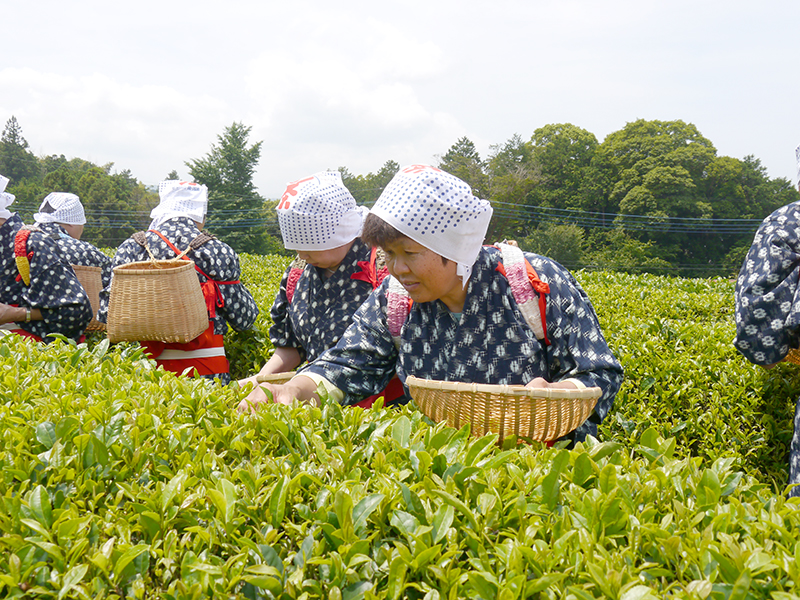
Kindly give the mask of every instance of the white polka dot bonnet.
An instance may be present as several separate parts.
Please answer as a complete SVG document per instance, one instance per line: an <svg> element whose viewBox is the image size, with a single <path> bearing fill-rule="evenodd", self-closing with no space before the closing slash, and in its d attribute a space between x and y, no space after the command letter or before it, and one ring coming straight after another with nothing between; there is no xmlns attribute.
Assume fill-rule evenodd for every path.
<svg viewBox="0 0 800 600"><path fill-rule="evenodd" d="M324 171L288 184L286 189L276 209L280 228L285 248L291 250L319 251L337 248L357 238L361 233L364 220L368 211L366 207L359 207L350 192L344 185L339 171Z"/></svg>
<svg viewBox="0 0 800 600"><path fill-rule="evenodd" d="M493 211L488 201L476 198L468 184L454 176L434 167L423 165L411 165L401 169L388 184L372 208L371 212L417 243L456 263L458 275L462 277L463 286L468 281L484 240Z"/></svg>
<svg viewBox="0 0 800 600"><path fill-rule="evenodd" d="M7 219L13 215L7 208L15 201L15 195L5 192L5 189L10 180L0 174L0 218Z"/></svg>
<svg viewBox="0 0 800 600"><path fill-rule="evenodd" d="M77 195L71 193L57 192L52 192L45 197L39 208L39 212L35 213L33 216L36 223L61 223L71 225L82 225L86 223L84 209Z"/></svg>
<svg viewBox="0 0 800 600"><path fill-rule="evenodd" d="M166 180L159 184L160 203L151 212L152 221L149 228L156 229L165 222L176 217L187 217L199 223L203 223L207 214L208 200L208 191L206 186L191 182L172 180Z"/></svg>
<svg viewBox="0 0 800 600"><path fill-rule="evenodd" d="M796 159L797 171L798 187L800 187L800 145L798 145L795 151Z"/></svg>

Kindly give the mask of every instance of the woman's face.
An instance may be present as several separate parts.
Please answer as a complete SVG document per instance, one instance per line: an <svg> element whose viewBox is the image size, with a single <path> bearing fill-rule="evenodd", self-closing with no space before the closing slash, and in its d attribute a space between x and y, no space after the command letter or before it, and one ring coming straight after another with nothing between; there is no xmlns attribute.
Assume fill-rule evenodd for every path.
<svg viewBox="0 0 800 600"><path fill-rule="evenodd" d="M460 277L456 275L457 264L452 261L444 261L440 255L408 238L402 237L383 247L389 272L400 282L415 302L428 302L441 299L452 312L462 312L466 294Z"/></svg>
<svg viewBox="0 0 800 600"><path fill-rule="evenodd" d="M298 256L307 263L319 268L331 270L335 270L344 259L353 244L352 241L339 247L331 249L318 251L310 251L302 250L298 251Z"/></svg>

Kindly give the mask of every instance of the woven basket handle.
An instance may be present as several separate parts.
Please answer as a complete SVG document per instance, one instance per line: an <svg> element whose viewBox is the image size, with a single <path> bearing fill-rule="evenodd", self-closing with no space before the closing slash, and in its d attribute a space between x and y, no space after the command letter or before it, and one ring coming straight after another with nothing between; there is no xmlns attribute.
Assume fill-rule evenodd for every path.
<svg viewBox="0 0 800 600"><path fill-rule="evenodd" d="M149 247L145 232L141 231L133 234L133 239L146 250L150 258L152 264L155 265L158 260L153 254ZM192 243L183 251L176 255L176 259L180 260L193 248ZM202 243L209 240L203 240Z"/></svg>

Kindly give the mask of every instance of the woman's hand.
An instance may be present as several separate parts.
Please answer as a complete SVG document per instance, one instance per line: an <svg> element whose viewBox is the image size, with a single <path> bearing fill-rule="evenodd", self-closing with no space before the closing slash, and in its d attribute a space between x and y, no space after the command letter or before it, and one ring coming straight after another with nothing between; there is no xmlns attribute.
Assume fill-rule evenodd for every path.
<svg viewBox="0 0 800 600"><path fill-rule="evenodd" d="M254 388L245 399L241 401L237 411L254 413L260 404L269 403L290 404L296 400L306 402L318 400L316 393L316 384L310 377L295 377L287 383L280 385L265 383L256 384L253 380ZM253 377L238 381L242 387L256 378ZM271 397L267 395L268 391ZM242 382L246 382L243 386Z"/></svg>
<svg viewBox="0 0 800 600"><path fill-rule="evenodd" d="M15 322L26 322L26 307L17 307L6 304L0 303L0 324L5 324Z"/></svg>

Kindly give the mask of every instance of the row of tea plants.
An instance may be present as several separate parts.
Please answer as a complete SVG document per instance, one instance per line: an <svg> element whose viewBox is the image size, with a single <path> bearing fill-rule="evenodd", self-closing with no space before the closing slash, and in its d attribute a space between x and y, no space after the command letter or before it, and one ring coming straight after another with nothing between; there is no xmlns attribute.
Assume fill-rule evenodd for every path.
<svg viewBox="0 0 800 600"><path fill-rule="evenodd" d="M577 274L594 301L608 340L626 369L626 381L598 437L574 448L528 444L498 448L494 437L477 438L426 420L412 405L399 409L290 406L267 406L254 417L235 412L243 391L202 380L180 378L157 369L132 345L110 346L98 336L80 346L60 340L43 347L12 336L0 341L0 597L105 598L449 598L622 598L793 598L800 576L800 504L785 497L787 450L800 374L789 364L766 373L750 365L733 351L732 281L694 280L600 273ZM269 356L269 311L285 259L244 256L244 277L262 309L255 331L230 335L229 352L236 375L251 373Z"/></svg>

